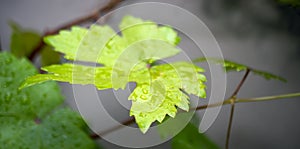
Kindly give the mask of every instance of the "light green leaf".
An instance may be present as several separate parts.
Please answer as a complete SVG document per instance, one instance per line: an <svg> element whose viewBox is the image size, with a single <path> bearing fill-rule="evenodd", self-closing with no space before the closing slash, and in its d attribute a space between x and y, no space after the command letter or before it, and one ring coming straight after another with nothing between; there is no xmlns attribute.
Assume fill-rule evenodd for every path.
<svg viewBox="0 0 300 149"><path fill-rule="evenodd" d="M102 53L104 49L110 51L106 46L113 36L119 36L108 26L104 26L92 25L88 31L88 29L76 26L72 27L70 32L66 30L60 31L59 35L54 35L45 37L44 40L48 44L53 46L56 51L60 52L65 54L65 58L71 60L77 60L91 62L97 62L101 63L102 61L100 57L98 60L98 56Z"/></svg>
<svg viewBox="0 0 300 149"><path fill-rule="evenodd" d="M18 88L25 78L36 73L37 71L31 63L25 59L18 59L10 54L8 53L0 53L0 79L0 85L2 90L0 94L0 148L12 148L16 149L33 148L41 148L45 149L60 148L67 148L90 149L95 148L95 144L89 137L85 131L86 126L85 123L78 113L74 112L69 109L58 107L64 102L58 86L56 82L48 82L26 88L22 90L18 90Z"/></svg>
<svg viewBox="0 0 300 149"><path fill-rule="evenodd" d="M171 27L165 26L158 27L158 25L154 22L148 21L144 21L141 19L135 18L131 16L125 16L119 26L123 36L129 44L133 43L137 41L150 40L154 39L157 40L161 40L166 42L172 45L176 45L180 42L180 38L177 34Z"/></svg>
<svg viewBox="0 0 300 149"><path fill-rule="evenodd" d="M231 61L227 60L223 60L218 58L198 58L192 61L196 63L199 62L203 62L210 61L214 63L219 64L223 66L225 71L227 72L232 71L243 71L248 69L252 71L254 74L262 77L266 79L267 80L278 80L283 82L287 82L287 80L285 78L272 74L268 72L263 71L252 68L248 66Z"/></svg>
<svg viewBox="0 0 300 149"><path fill-rule="evenodd" d="M20 57L28 57L36 47L37 47L41 40L41 36L37 33L35 31L22 29L19 25L14 22L10 22L10 26L12 30L11 41L10 47L11 51L15 56Z"/></svg>
<svg viewBox="0 0 300 149"><path fill-rule="evenodd" d="M72 64L64 63L66 64L58 65L53 65L45 67L41 69L50 73L46 74L39 74L32 76L28 77L24 83L22 84L21 89L25 87L31 86L35 84L37 84L50 80L52 80L64 82L68 82L72 84L83 84L81 85L93 84L99 89L103 89L112 88L112 85L110 80L111 76L111 73L112 69L108 67L92 67L81 65ZM105 81L102 80L107 80Z"/></svg>
<svg viewBox="0 0 300 149"><path fill-rule="evenodd" d="M219 149L219 147L215 144L207 137L203 134L198 132L198 129L193 124L189 123L179 134L172 139L172 149Z"/></svg>
<svg viewBox="0 0 300 149"><path fill-rule="evenodd" d="M184 110L188 111L189 107L189 102L188 95L182 92L195 95L202 98L206 97L204 81L206 81L205 76L199 73L204 71L204 70L188 62L179 62L167 64L156 65L152 65L155 61L176 55L181 51L176 47L179 41L177 34L171 27L163 26L158 26L155 22L145 21L129 16L125 16L120 25L121 35L116 34L110 27L94 25L87 29L79 27L72 27L71 31L62 31L57 35L49 36L45 38L46 42L54 47L56 51L64 53L66 59L98 63L103 64L103 67L92 67L70 64L55 65L41 68L49 74L40 74L28 78L21 88L29 86L49 80L68 82L72 84L94 84L99 90L111 88L116 89L125 89L127 82L134 82L138 85L129 98L133 103L129 114L134 116L137 123L143 132L147 131L152 123L156 121L160 122L168 115L175 118L178 107Z"/></svg>
<svg viewBox="0 0 300 149"><path fill-rule="evenodd" d="M135 116L135 119L142 131L142 132L146 132L154 121L162 122L166 115L173 117L175 117L177 110L176 106L186 111L190 110L189 109L189 97L184 93L180 90L184 90L186 93L195 95L202 98L206 97L205 91L205 87L204 83L206 80L205 76L198 73L204 70L192 64L185 62L177 62L175 63L158 65L154 66L150 69L151 79L150 77L151 83L141 83L137 82L137 87L129 97L132 101L132 106L129 114Z"/></svg>

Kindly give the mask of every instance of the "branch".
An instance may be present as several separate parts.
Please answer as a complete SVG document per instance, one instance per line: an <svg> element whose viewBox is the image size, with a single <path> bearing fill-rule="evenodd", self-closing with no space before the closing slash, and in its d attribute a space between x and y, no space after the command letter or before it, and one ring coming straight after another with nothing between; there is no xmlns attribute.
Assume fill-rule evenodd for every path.
<svg viewBox="0 0 300 149"><path fill-rule="evenodd" d="M247 68L246 72L244 76L233 93L230 98L231 104L231 108L230 113L229 122L227 130L226 141L225 148L228 149L229 149L229 143L230 139L231 131L232 126L233 118L235 107L236 96L245 82L245 81L247 78L250 72L250 69Z"/></svg>
<svg viewBox="0 0 300 149"><path fill-rule="evenodd" d="M29 56L28 59L31 61L33 61L42 48L45 44L43 40L42 41L43 37L50 35L57 34L60 30L67 29L75 25L77 25L91 21L95 21L99 19L100 16L110 11L114 8L120 3L125 0L111 0L108 4L101 8L88 15L77 19L66 23L52 30L48 31L47 31L42 35L41 40L37 46Z"/></svg>
<svg viewBox="0 0 300 149"><path fill-rule="evenodd" d="M95 133L96 134L92 134L89 136L93 139L101 139L101 136L108 134L121 128L124 126L127 126L135 122L135 119L133 118L131 118L127 120L122 123L122 125L119 125L111 128L99 134L99 135Z"/></svg>
<svg viewBox="0 0 300 149"><path fill-rule="evenodd" d="M300 97L300 92L296 93L286 94L279 95L269 96L254 98L240 98L235 99L235 103L243 103L256 102L274 100L283 99L287 98ZM130 118L122 123L123 125L116 126L111 128L108 130L101 133L99 134L101 135L96 134L92 134L89 136L93 139L101 139L101 137L100 136L104 135L117 130L123 127L123 126L127 126L135 122L134 118ZM223 102L206 105L199 106L195 108L191 108L190 111L199 110L204 110L204 109L216 107L226 105L231 104L232 99L230 98L223 101Z"/></svg>

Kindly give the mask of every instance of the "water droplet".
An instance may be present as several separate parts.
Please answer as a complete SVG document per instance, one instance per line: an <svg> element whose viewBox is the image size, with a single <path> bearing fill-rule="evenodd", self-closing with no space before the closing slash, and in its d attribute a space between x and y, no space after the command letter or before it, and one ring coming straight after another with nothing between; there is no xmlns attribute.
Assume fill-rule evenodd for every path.
<svg viewBox="0 0 300 149"><path fill-rule="evenodd" d="M148 90L146 89L142 89L142 90L144 94L148 94Z"/></svg>
<svg viewBox="0 0 300 149"><path fill-rule="evenodd" d="M144 95L141 95L140 97L141 99L146 100L148 98Z"/></svg>

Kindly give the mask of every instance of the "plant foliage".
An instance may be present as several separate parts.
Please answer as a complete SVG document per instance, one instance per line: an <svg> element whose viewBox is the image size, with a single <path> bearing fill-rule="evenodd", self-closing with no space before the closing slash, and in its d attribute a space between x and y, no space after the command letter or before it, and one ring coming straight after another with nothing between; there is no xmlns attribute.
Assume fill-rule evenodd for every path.
<svg viewBox="0 0 300 149"><path fill-rule="evenodd" d="M86 125L80 115L67 108L59 108L63 101L58 85L54 82L47 82L20 90L18 88L25 79L28 76L36 74L37 72L33 65L30 62L23 58L19 59L8 53L0 53L0 67L1 71L0 80L0 84L1 88L0 97L0 148L11 148L15 149L36 148L50 149L57 148L65 148L90 149L95 147L94 142L89 137L84 130Z"/></svg>
<svg viewBox="0 0 300 149"><path fill-rule="evenodd" d="M30 57L30 56L39 45L41 42L42 38L37 32L30 30L21 28L18 24L14 22L10 22L10 24L12 31L10 49L11 49L11 53L20 58L23 57ZM60 57L58 53L52 50L52 47L48 45L45 45L41 47L41 65L44 66L50 65L52 64L56 64L60 62Z"/></svg>
<svg viewBox="0 0 300 149"><path fill-rule="evenodd" d="M203 134L198 132L198 129L191 123L189 123L183 130L172 139L172 149L219 149L219 147L215 144L207 137Z"/></svg>
<svg viewBox="0 0 300 149"><path fill-rule="evenodd" d="M285 78L275 75L271 73L255 69L250 67L243 64L237 63L232 61L220 59L218 58L207 58L201 57L196 59L192 61L195 62L204 62L209 61L218 64L222 65L224 69L227 72L234 71L241 72L239 71L244 71L248 69L256 75L260 76L268 80L278 80L283 82L287 82L287 80Z"/></svg>
<svg viewBox="0 0 300 149"><path fill-rule="evenodd" d="M45 42L53 46L57 52L65 53L65 58L69 60L91 62L102 64L104 66L98 67L94 67L68 63L41 68L49 73L47 74L39 74L28 78L21 88L26 87L49 80L53 80L67 82L74 84L94 84L99 90L112 88L117 89L125 89L127 82L136 82L136 88L129 97L132 102L132 106L130 111L130 115L135 117L136 122L143 133L146 132L154 121L162 122L166 115L173 117L176 115L177 107L187 111L189 110L189 98L182 90L187 93L195 95L199 97L205 98L205 87L204 83L206 79L204 75L199 73L204 71L203 69L187 62L177 62L165 64L153 65L155 61L176 55L181 51L176 47L180 40L177 34L171 27L165 26L159 26L155 23L150 21L145 21L129 16L125 16L120 24L121 35L116 34L114 30L108 26L93 25L88 29L76 26L72 27L70 31L66 30L62 31L57 35L45 37Z"/></svg>

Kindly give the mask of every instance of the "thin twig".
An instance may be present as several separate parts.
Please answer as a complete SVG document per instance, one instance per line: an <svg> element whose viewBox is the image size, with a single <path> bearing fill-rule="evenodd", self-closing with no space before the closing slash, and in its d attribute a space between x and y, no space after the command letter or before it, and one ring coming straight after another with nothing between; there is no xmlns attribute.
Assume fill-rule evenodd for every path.
<svg viewBox="0 0 300 149"><path fill-rule="evenodd" d="M122 123L122 125L119 125L111 128L99 134L99 135L95 133L90 135L91 138L94 139L101 139L101 136L108 134L121 128L124 126L127 126L135 122L135 119L133 118L131 118L127 120Z"/></svg>
<svg viewBox="0 0 300 149"><path fill-rule="evenodd" d="M37 46L29 56L28 59L31 61L33 61L42 48L45 44L43 40L42 41L43 37L50 35L57 34L60 30L67 29L75 25L79 25L90 21L96 21L101 16L106 13L110 11L114 8L120 3L125 0L111 0L108 4L101 8L88 15L77 19L66 23L52 30L48 31L47 31L42 35L41 40Z"/></svg>
<svg viewBox="0 0 300 149"><path fill-rule="evenodd" d="M242 86L245 82L251 70L247 68L246 72L245 73L245 74L242 79L233 93L231 97L231 98L236 96L240 90Z"/></svg>
<svg viewBox="0 0 300 149"><path fill-rule="evenodd" d="M255 98L242 98L236 99L236 102L240 103L243 102L252 102L265 101L279 99L288 98L299 97L300 95L300 93L290 93L292 94L288 94L278 95L270 96Z"/></svg>
<svg viewBox="0 0 300 149"><path fill-rule="evenodd" d="M241 103L258 102L265 101L282 99L289 98L300 97L300 91L299 93L295 93L279 95L269 96L254 98L237 98L235 101L235 103ZM101 139L100 135L101 136L104 135L119 129L123 127L123 126L127 126L135 122L133 118L130 118L122 123L123 125L116 126L111 128L110 129L105 131L99 135L97 134L92 134L89 136L93 139ZM190 108L190 111L199 110L204 110L204 109L216 107L226 105L231 104L231 100L230 98L223 101L223 102L211 104L209 105L205 105L199 106L195 108Z"/></svg>
<svg viewBox="0 0 300 149"><path fill-rule="evenodd" d="M250 72L250 69L247 69L245 74L241 81L240 82L230 98L231 103L231 107L229 120L228 129L227 127L226 141L225 148L228 149L229 149L229 144L231 132L232 125L234 112L235 108L236 96L245 82L245 81L247 78Z"/></svg>

